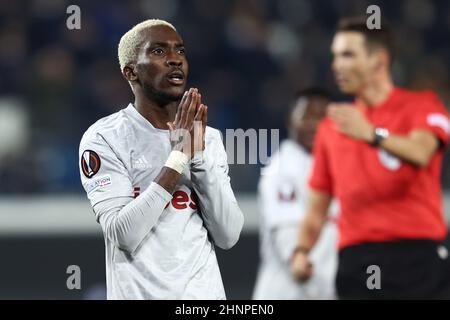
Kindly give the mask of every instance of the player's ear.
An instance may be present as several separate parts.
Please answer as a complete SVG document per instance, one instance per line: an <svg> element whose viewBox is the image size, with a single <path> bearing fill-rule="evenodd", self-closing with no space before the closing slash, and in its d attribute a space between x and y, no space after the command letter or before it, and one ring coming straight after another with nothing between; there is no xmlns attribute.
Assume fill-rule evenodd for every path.
<svg viewBox="0 0 450 320"><path fill-rule="evenodd" d="M390 66L390 62L391 58L390 55L387 50L381 50L381 58L380 58L384 67L386 67L388 70Z"/></svg>
<svg viewBox="0 0 450 320"><path fill-rule="evenodd" d="M374 50L370 52L369 52L367 64L372 71L377 71L381 69L383 65L382 56L380 51L378 50Z"/></svg>
<svg viewBox="0 0 450 320"><path fill-rule="evenodd" d="M134 81L138 79L137 75L135 71L135 66L134 64L130 64L126 66L125 66L122 71L123 76L129 81Z"/></svg>
<svg viewBox="0 0 450 320"><path fill-rule="evenodd" d="M390 60L388 52L385 50L380 49L376 51L376 69L379 70L383 68L389 68L389 62Z"/></svg>

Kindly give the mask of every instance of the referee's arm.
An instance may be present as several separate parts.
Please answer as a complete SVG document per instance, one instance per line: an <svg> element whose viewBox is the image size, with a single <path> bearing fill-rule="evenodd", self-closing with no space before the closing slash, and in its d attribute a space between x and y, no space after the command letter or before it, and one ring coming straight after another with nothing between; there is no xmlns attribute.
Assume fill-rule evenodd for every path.
<svg viewBox="0 0 450 320"><path fill-rule="evenodd" d="M427 130L422 129L414 130L407 136L391 135L382 141L381 140L380 146L387 151L412 164L418 167L426 167L436 151L438 150L440 143L438 139L434 134Z"/></svg>
<svg viewBox="0 0 450 320"><path fill-rule="evenodd" d="M443 134L444 131L438 127L420 125L421 127L411 130L408 134L402 135L391 133L379 142L379 146L390 153L415 166L420 167L426 167L435 153L441 145L444 145L446 140L448 141L448 135ZM359 110L348 104L339 103L341 104L332 104L329 108L328 114L335 123L339 131L354 139L373 144L375 140L375 127ZM442 119L448 120L442 113Z"/></svg>

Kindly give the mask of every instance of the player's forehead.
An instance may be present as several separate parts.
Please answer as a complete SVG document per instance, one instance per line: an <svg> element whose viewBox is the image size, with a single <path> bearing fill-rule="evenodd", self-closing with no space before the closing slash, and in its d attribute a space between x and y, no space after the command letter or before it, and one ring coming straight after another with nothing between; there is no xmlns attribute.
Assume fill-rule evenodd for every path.
<svg viewBox="0 0 450 320"><path fill-rule="evenodd" d="M152 46L156 44L161 44L170 46L173 45L183 45L183 41L181 37L177 31L168 26L164 25L158 25L150 27L144 29L139 32L140 40L141 47L148 47Z"/></svg>
<svg viewBox="0 0 450 320"><path fill-rule="evenodd" d="M324 115L326 111L326 107L329 101L326 98L316 97L302 97L298 99L294 108L291 114L291 119L294 121L298 121L309 118L314 117L320 117Z"/></svg>
<svg viewBox="0 0 450 320"><path fill-rule="evenodd" d="M331 47L331 51L336 54L345 51L358 51L364 48L365 44L365 38L363 34L359 32L353 31L339 31L334 35Z"/></svg>

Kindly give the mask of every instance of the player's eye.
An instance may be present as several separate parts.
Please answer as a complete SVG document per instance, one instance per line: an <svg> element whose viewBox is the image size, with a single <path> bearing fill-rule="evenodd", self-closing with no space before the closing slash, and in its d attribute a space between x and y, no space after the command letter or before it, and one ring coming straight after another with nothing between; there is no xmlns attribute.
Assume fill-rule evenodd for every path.
<svg viewBox="0 0 450 320"><path fill-rule="evenodd" d="M354 56L354 53L350 51L344 51L342 54L343 57L349 58Z"/></svg>
<svg viewBox="0 0 450 320"><path fill-rule="evenodd" d="M181 48L178 50L178 54L183 55L185 55L185 48Z"/></svg>
<svg viewBox="0 0 450 320"><path fill-rule="evenodd" d="M156 48L152 50L152 54L158 55L162 55L164 52L165 51L161 48Z"/></svg>

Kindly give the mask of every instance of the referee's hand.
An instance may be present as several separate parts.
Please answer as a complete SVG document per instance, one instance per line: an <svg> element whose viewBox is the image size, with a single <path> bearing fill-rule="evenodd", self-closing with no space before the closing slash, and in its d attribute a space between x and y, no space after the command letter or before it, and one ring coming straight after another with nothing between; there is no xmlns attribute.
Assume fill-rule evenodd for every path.
<svg viewBox="0 0 450 320"><path fill-rule="evenodd" d="M313 266L309 259L308 255L306 253L302 252L295 252L291 258L291 272L293 276L297 281L304 282L308 280L313 274Z"/></svg>
<svg viewBox="0 0 450 320"><path fill-rule="evenodd" d="M351 104L345 103L332 103L328 105L327 115L332 119L335 124L337 130L351 138L362 141L368 142L372 142L374 138L374 126L366 117L361 111Z"/></svg>

